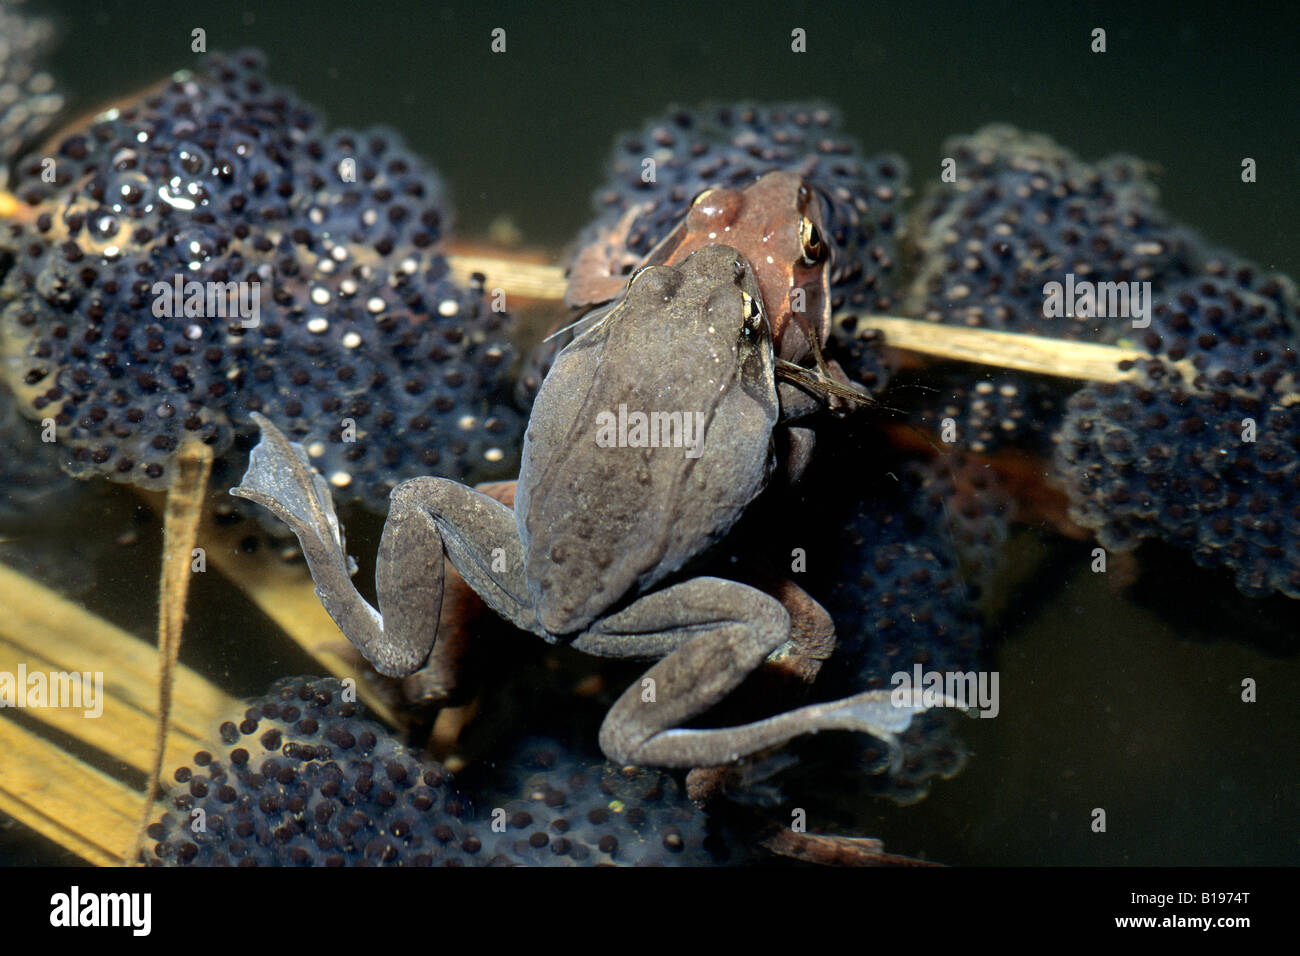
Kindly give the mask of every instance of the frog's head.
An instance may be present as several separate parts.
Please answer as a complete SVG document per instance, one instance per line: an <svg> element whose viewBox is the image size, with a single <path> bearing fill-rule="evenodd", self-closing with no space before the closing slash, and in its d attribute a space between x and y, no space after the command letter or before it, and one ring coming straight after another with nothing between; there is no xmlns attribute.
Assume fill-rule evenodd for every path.
<svg viewBox="0 0 1300 956"><path fill-rule="evenodd" d="M754 269L734 248L712 244L693 253L677 266L647 266L635 274L623 299L560 354L533 407L515 503L530 592L540 623L551 634L577 633L628 596L645 592L718 542L763 488L771 468L772 431L778 415L772 342Z"/></svg>
<svg viewBox="0 0 1300 956"><path fill-rule="evenodd" d="M682 222L645 259L650 264L680 264L699 251L719 242L731 245L752 265L768 316L778 357L797 363L809 354L808 335L818 335L823 341L830 332L830 251L827 243L824 204L814 188L794 171L771 171L742 189L710 188L697 195Z"/></svg>
<svg viewBox="0 0 1300 956"><path fill-rule="evenodd" d="M643 343L663 342L666 348L676 343L672 351L694 361L698 345L708 350L718 343L735 347L736 370L745 380L772 375L773 332L769 314L764 307L758 274L745 256L729 245L708 244L690 253L678 266L645 266L632 276L623 307L613 310L606 321L620 324L620 333L636 337ZM698 374L704 366L681 369Z"/></svg>

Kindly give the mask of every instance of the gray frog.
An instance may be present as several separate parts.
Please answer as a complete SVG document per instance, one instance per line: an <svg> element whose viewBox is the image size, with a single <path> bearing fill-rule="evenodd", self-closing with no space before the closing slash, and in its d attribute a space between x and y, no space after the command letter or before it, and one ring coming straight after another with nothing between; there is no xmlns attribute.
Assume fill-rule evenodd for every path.
<svg viewBox="0 0 1300 956"><path fill-rule="evenodd" d="M378 613L358 594L327 484L312 472L303 452L259 415L262 436L237 495L264 505L288 524L299 538L323 605L347 637L381 673L400 677L435 664L446 558L494 611L524 630L598 656L658 660L614 704L600 728L601 749L616 763L692 768L724 764L806 733L836 728L865 732L891 743L922 706L892 704L889 691L867 692L832 702L809 705L751 723L719 729L685 729L680 726L723 699L768 657L800 652L801 635L791 633L791 616L777 598L736 581L678 574L722 538L765 486L774 466L773 431L780 417L772 340L752 268L734 248L715 244L696 251L679 267L653 266L636 273L623 299L588 322L558 357L538 394L526 433L514 509L455 481L431 477L408 480L395 487L377 558Z"/></svg>

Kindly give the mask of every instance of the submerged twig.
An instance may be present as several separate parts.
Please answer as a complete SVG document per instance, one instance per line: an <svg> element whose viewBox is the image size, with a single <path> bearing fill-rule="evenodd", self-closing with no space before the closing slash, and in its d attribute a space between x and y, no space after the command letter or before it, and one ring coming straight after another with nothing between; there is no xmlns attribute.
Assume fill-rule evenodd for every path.
<svg viewBox="0 0 1300 956"><path fill-rule="evenodd" d="M134 839L140 796L121 782L88 765L10 720L0 720L0 749L7 757L0 771L0 810L90 863L101 866L119 865Z"/></svg>
<svg viewBox="0 0 1300 956"><path fill-rule="evenodd" d="M459 284L468 285L475 274L483 276L486 290L501 287L520 297L550 300L562 300L567 284L563 269L542 263L486 255L461 253L447 256L452 276Z"/></svg>
<svg viewBox="0 0 1300 956"><path fill-rule="evenodd" d="M135 841L125 860L128 865L137 857L159 788L171 712L174 673L177 665L191 575L193 555L208 488L213 456L207 445L195 444L178 455L176 478L168 491L164 512L164 535L158 628L158 710L152 762L146 788L144 805Z"/></svg>
<svg viewBox="0 0 1300 956"><path fill-rule="evenodd" d="M86 763L75 751L86 747L113 757L132 772L147 773L153 762L149 735L157 720L154 680L157 652L151 646L15 570L0 564L0 659L18 671L80 675L101 691L92 708L87 698L72 707L43 706L22 711L35 723L65 737L70 743L58 743L9 719L8 709L0 714L0 811L94 865L120 865L135 840L144 795L125 782ZM238 701L186 667L175 668L173 729L167 740L166 765L184 764L197 749L205 749L217 723L238 709Z"/></svg>
<svg viewBox="0 0 1300 956"><path fill-rule="evenodd" d="M1145 352L1118 346L965 327L893 316L862 316L856 321L859 329L874 329L884 334L887 347L938 358L998 367L1051 376L1101 382L1119 382L1136 376L1132 368L1121 368L1119 364L1149 357ZM452 274L465 281L475 271L488 277L488 282L536 298L562 300L567 282L562 268L481 255L450 255Z"/></svg>
<svg viewBox="0 0 1300 956"><path fill-rule="evenodd" d="M1117 346L959 326L891 316L865 316L857 320L857 328L875 330L884 334L886 346L939 358L1058 377L1097 382L1120 382L1136 376L1132 368L1121 368L1121 363L1130 363L1149 357L1149 353Z"/></svg>

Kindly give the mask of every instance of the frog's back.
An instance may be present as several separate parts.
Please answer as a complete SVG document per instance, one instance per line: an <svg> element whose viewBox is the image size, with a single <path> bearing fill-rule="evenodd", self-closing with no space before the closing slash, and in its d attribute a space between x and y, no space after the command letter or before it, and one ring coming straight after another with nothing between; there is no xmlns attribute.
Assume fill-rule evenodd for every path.
<svg viewBox="0 0 1300 956"><path fill-rule="evenodd" d="M610 321L575 342L561 354L539 393L526 438L516 506L532 600L544 628L557 635L577 632L621 601L649 589L721 538L765 484L771 461L771 433L778 409L769 369L747 369L750 381L740 382L738 363L748 360L727 337L736 317L726 312L740 301L730 283L743 283L757 295L751 274L731 275L735 252L719 245L700 252L680 268L657 268L641 275Z"/></svg>

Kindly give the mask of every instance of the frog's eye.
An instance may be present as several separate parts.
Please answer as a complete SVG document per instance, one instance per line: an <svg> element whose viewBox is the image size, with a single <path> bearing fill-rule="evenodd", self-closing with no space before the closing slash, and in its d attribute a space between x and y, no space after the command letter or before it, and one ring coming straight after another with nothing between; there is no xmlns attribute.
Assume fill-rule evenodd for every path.
<svg viewBox="0 0 1300 956"><path fill-rule="evenodd" d="M801 220L799 228L799 237L802 250L803 263L807 266L811 266L822 260L825 254L825 246L820 231L810 218L805 216Z"/></svg>
<svg viewBox="0 0 1300 956"><path fill-rule="evenodd" d="M761 305L759 301L742 290L742 310L746 331L752 331L759 326L762 315Z"/></svg>
<svg viewBox="0 0 1300 956"><path fill-rule="evenodd" d="M709 187L698 193L693 199L691 203L691 207L698 205L711 195L717 191L716 187Z"/></svg>

